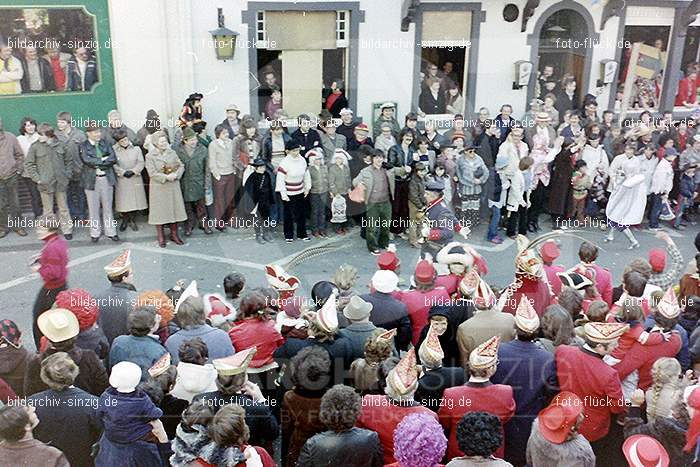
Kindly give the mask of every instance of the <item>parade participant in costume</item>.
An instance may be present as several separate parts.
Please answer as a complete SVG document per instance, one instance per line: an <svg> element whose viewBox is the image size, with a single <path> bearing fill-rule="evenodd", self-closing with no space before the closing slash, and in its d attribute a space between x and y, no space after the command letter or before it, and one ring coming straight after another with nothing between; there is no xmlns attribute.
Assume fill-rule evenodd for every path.
<svg viewBox="0 0 700 467"><path fill-rule="evenodd" d="M552 264L559 258L561 253L558 245L552 240L548 240L542 244L539 250L540 257L542 258L544 270L553 295L557 296L561 290L562 286L561 281L557 274L565 271L564 266Z"/></svg>
<svg viewBox="0 0 700 467"><path fill-rule="evenodd" d="M379 367L392 355L394 338L397 332L396 329L389 331L384 331L380 328L377 328L366 342L364 350L364 356L353 361L347 375L347 379L352 382L352 386L362 395L371 394L381 394L382 392L379 380Z"/></svg>
<svg viewBox="0 0 700 467"><path fill-rule="evenodd" d="M386 378L385 395L364 395L362 403L362 410L356 426L377 432L382 446L384 463L389 464L395 462L393 446L393 435L397 425L408 415L416 413L425 413L437 420L437 416L429 409L424 407L414 400L414 395L418 385L419 369L416 363L415 349L411 348L398 364L389 372Z"/></svg>
<svg viewBox="0 0 700 467"><path fill-rule="evenodd" d="M595 278L595 285L603 300L610 306L613 304L612 296L613 292L612 280L612 276L609 270L595 263L598 256L599 250L597 246L587 241L581 244L578 254L580 262L575 268L582 267L587 270L592 270L594 274L588 274Z"/></svg>
<svg viewBox="0 0 700 467"><path fill-rule="evenodd" d="M167 223L170 229L170 240L179 245L185 244L178 235L178 223L184 221L188 218L179 181L185 172L185 167L171 147L165 132L161 131L152 134L153 147L146 156L146 169L150 177L149 192L149 201L150 205L148 223L156 226L158 244L163 249L166 245L164 229Z"/></svg>
<svg viewBox="0 0 700 467"><path fill-rule="evenodd" d="M491 383L490 378L496 373L498 362L498 350L500 338L497 334L473 350L468 361L470 378L465 385L446 389L438 413L441 424L449 433L448 458L465 455L459 448L457 442L457 426L459 422L466 413L477 412L487 412L498 417L502 426L512 418L516 407L513 397L513 389L509 386ZM496 452L496 457L503 458L504 453L503 444ZM465 405L464 400L472 402Z"/></svg>
<svg viewBox="0 0 700 467"><path fill-rule="evenodd" d="M429 325L427 336L419 346L418 355L424 373L419 379L415 399L423 405L436 412L438 411L445 389L456 386L462 386L465 382L465 373L463 367L443 367L443 360L445 356L439 338L446 328L446 323L435 322Z"/></svg>
<svg viewBox="0 0 700 467"><path fill-rule="evenodd" d="M603 357L613 351L619 338L629 329L628 324L591 322L584 325L585 341L583 348L566 345L561 345L556 348L555 355L558 382L561 390L573 392L584 402L584 419L579 431L590 442L599 461L615 455L619 452L619 447L612 446L618 439L606 438L610 430L611 416L625 412L625 405L619 377L616 371L603 361ZM613 463L601 465L620 465Z"/></svg>
<svg viewBox="0 0 700 467"><path fill-rule="evenodd" d="M546 405L550 397L556 392L557 384L553 354L544 349L536 340L540 326L539 317L526 297L521 297L515 316L516 339L501 345L498 351L498 369L491 379L494 384L502 384L511 386L516 404L515 416L505 426L505 459L515 465L526 465L525 453L532 424L537 415Z"/></svg>
<svg viewBox="0 0 700 467"><path fill-rule="evenodd" d="M427 205L421 229L421 234L423 238L421 251L423 258L428 253L434 258L441 249L454 239L454 234L458 233L466 240L471 230L466 226L461 225L450 209L444 202L443 197L444 185L441 180L434 180L426 183L426 197Z"/></svg>
<svg viewBox="0 0 700 467"><path fill-rule="evenodd" d="M399 299L405 304L411 321L412 331L412 342L415 346L422 330L426 325L428 321L428 314L431 306L438 305L449 305L450 297L445 289L441 287L436 287L435 282L437 274L431 261L425 260L420 260L417 264L413 278L415 285L414 289L401 293Z"/></svg>
<svg viewBox="0 0 700 467"><path fill-rule="evenodd" d="M450 296L454 296L458 291L460 282L462 278L482 256L475 257L471 252L475 251L466 245L459 242L450 242L437 252L436 260L441 271L436 279L436 285L445 288Z"/></svg>
<svg viewBox="0 0 700 467"><path fill-rule="evenodd" d="M376 326L388 330L397 329L398 333L396 343L398 350L406 350L412 341L412 332L411 323L406 305L399 300L394 295L398 285L398 277L392 271L384 270L379 270L374 273L371 282L372 293L361 295L362 299L372 304L373 308L370 317L370 321Z"/></svg>
<svg viewBox="0 0 700 467"><path fill-rule="evenodd" d="M377 259L377 264L378 270L388 270L394 272L398 277L401 274L400 269L401 262L399 258L396 253L396 246L394 243L390 243L387 249L380 254Z"/></svg>
<svg viewBox="0 0 700 467"><path fill-rule="evenodd" d="M458 328L462 323L473 316L475 308L473 302L469 300L460 300L459 302L449 305L432 305L428 313L428 323L422 330L416 346L419 349L425 339L426 339L431 326L435 327L441 347L444 351L443 364L448 367L462 367L462 362L456 336ZM420 352L418 358L420 363Z"/></svg>
<svg viewBox="0 0 700 467"><path fill-rule="evenodd" d="M184 128L183 133L183 144L177 148L176 152L185 169L180 181L183 199L188 217L185 223L184 232L185 236L190 236L195 226L199 226L206 234L211 234L212 230L207 220L207 214L205 200L205 181L208 169L208 152L206 147L198 143L197 134L190 128Z"/></svg>
<svg viewBox="0 0 700 467"><path fill-rule="evenodd" d="M288 274L281 266L274 264L265 265L265 276L268 284L279 293L279 307L283 308L285 302L291 300L300 284L299 279L295 276Z"/></svg>
<svg viewBox="0 0 700 467"><path fill-rule="evenodd" d="M204 294L202 298L206 316L212 326L228 332L237 317L237 312L236 308L228 299L221 295L216 293L209 294Z"/></svg>
<svg viewBox="0 0 700 467"><path fill-rule="evenodd" d="M36 348L39 349L42 334L37 324L38 318L43 312L51 308L59 292L66 290L68 273L68 248L67 241L63 238L59 221L55 215L47 215L39 218L36 224L36 233L38 238L44 242L41 252L31 257L31 266L34 272L38 272L43 282L42 287L36 297L32 313L33 321L33 335Z"/></svg>
<svg viewBox="0 0 700 467"><path fill-rule="evenodd" d="M616 165L617 157L610 166L610 177L615 179L614 187L611 191L611 195L606 208L606 215L608 219L609 231L604 241L613 242L615 229L623 232L630 242L628 249L634 249L640 246L630 229L630 226L641 224L644 216L647 196L644 176L641 172L641 163L640 158L636 157L634 143L628 143L623 159Z"/></svg>
<svg viewBox="0 0 700 467"><path fill-rule="evenodd" d="M552 294L543 265L542 259L536 253L535 246L557 234L545 234L531 241L519 234L516 240L519 252L515 260L515 281L508 287L513 290L511 298L504 307L503 311L514 314L521 297L527 298L540 317L552 301Z"/></svg>
<svg viewBox="0 0 700 467"><path fill-rule="evenodd" d="M201 101L204 96L200 93L192 93L187 98L184 103L180 114L178 123L180 127L191 126L198 122L202 122L203 112Z"/></svg>
<svg viewBox="0 0 700 467"><path fill-rule="evenodd" d="M576 394L565 391L558 394L549 406L542 410L532 424L531 434L527 443L526 456L527 464L534 466L567 465L579 467L595 467L595 456L588 440L577 431L584 419L584 403Z"/></svg>
<svg viewBox="0 0 700 467"><path fill-rule="evenodd" d="M117 336L128 334L127 321L127 314L132 309L137 297L136 289L132 283L133 279L133 268L131 260L131 250L126 249L104 268L107 278L110 282L110 287L94 297L99 307L99 313L98 324L102 329L110 345Z"/></svg>
<svg viewBox="0 0 700 467"><path fill-rule="evenodd" d="M256 242L260 244L274 241L270 232L272 223L270 216L271 211L275 202L274 188L270 173L266 169L266 164L265 160L261 158L257 158L250 163L254 171L249 175L244 183L244 199L248 206L243 207L243 212L249 212L253 214L254 229Z"/></svg>
<svg viewBox="0 0 700 467"><path fill-rule="evenodd" d="M305 200L311 188L311 181L307 166L307 162L300 154L301 145L294 140L290 140L285 146L286 156L280 163L277 170L276 184L275 191L280 193L283 205L284 235L287 243L293 242L296 227L297 240L310 241L306 231Z"/></svg>

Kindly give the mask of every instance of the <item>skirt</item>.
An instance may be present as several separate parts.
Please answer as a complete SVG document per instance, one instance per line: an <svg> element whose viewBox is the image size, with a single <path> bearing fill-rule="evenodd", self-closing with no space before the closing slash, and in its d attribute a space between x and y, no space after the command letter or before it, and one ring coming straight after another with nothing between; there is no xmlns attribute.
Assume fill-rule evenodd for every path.
<svg viewBox="0 0 700 467"><path fill-rule="evenodd" d="M460 220L466 227L472 228L478 225L480 220L481 194L474 194L472 195L460 195L459 212L460 210Z"/></svg>

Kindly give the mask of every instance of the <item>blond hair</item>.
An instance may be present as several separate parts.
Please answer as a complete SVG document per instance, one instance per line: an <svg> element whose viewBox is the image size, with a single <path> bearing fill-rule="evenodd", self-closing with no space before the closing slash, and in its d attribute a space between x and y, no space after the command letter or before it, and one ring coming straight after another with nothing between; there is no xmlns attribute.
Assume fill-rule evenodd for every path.
<svg viewBox="0 0 700 467"><path fill-rule="evenodd" d="M651 370L651 374L653 379L653 384L650 389L651 395L647 411L651 419L655 418L657 411L657 404L663 388L668 386L677 387L682 370L680 363L675 358L663 357L654 362Z"/></svg>

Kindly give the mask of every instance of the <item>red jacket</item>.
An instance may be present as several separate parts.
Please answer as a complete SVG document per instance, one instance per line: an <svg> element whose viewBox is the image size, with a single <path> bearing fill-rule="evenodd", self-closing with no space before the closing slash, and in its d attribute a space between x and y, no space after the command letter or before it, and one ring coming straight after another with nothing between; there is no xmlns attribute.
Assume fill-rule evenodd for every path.
<svg viewBox="0 0 700 467"><path fill-rule="evenodd" d="M39 260L39 273L44 283L45 289L55 289L63 286L67 283L68 271L67 267L68 261L68 246L67 241L60 235L56 234L44 239L45 244L41 252Z"/></svg>
<svg viewBox="0 0 700 467"><path fill-rule="evenodd" d="M398 405L389 400L386 395L367 395L363 397L361 412L356 424L357 427L364 428L377 432L383 450L384 464L390 464L395 462L393 446L393 436L395 428L406 416L416 413L423 413L428 414L437 420L437 415L431 410L417 403L411 406L406 406Z"/></svg>
<svg viewBox="0 0 700 467"><path fill-rule="evenodd" d="M487 412L499 417L502 426L514 416L516 406L513 396L512 386L487 383L468 383L463 386L449 388L445 390L438 413L441 425L449 432L447 458L451 459L465 454L458 448L456 433L458 423L466 413L479 412ZM504 445L502 444L494 454L496 457L503 458L504 454Z"/></svg>
<svg viewBox="0 0 700 467"><path fill-rule="evenodd" d="M553 294L557 297L560 292L562 287L561 279L557 276L557 273L561 273L565 271L564 267L559 265L544 265L544 269Z"/></svg>
<svg viewBox="0 0 700 467"><path fill-rule="evenodd" d="M254 317L237 321L228 333L234 347L237 352L256 346L257 350L250 364L250 368L259 368L273 362L273 354L277 348L281 346L284 342L284 337L274 328L274 321L270 320L262 321Z"/></svg>
<svg viewBox="0 0 700 467"><path fill-rule="evenodd" d="M418 341L422 330L428 323L428 316L430 308L435 305L450 306L450 296L444 288L440 287L436 287L428 291L412 290L404 292L398 298L406 305L412 328L412 342L414 346Z"/></svg>
<svg viewBox="0 0 700 467"><path fill-rule="evenodd" d="M664 339L658 344L652 344L648 341L644 344L636 342L631 347L624 355L621 362L612 367L618 372L620 380L624 380L629 374L636 370L639 370L639 378L638 387L646 391L653 383L653 379L651 373L651 368L654 362L660 358L665 357L674 357L681 350L682 342L680 335L676 331L672 331L668 340ZM655 331L650 333L652 336L660 333Z"/></svg>
<svg viewBox="0 0 700 467"><path fill-rule="evenodd" d="M462 276L457 275L453 274L449 274L445 275L438 275L435 281L435 286L438 287L439 286L444 288L450 296L457 292Z"/></svg>
<svg viewBox="0 0 700 467"><path fill-rule="evenodd" d="M521 278L523 284L505 304L503 311L514 315L522 296L527 297L540 318L544 314L544 310L552 303L552 297L549 286L544 280L533 281L526 278Z"/></svg>
<svg viewBox="0 0 700 467"><path fill-rule="evenodd" d="M578 431L591 442L601 439L608 433L610 424L611 414L623 413L625 409L624 399L620 379L615 369L606 364L600 356L588 350L566 345L560 345L555 352L557 375L561 391L569 391L578 395L583 402L585 418Z"/></svg>
<svg viewBox="0 0 700 467"><path fill-rule="evenodd" d="M696 102L697 96L697 82L688 78L685 78L679 81L678 92L676 96L674 106L684 106L684 101L693 104Z"/></svg>

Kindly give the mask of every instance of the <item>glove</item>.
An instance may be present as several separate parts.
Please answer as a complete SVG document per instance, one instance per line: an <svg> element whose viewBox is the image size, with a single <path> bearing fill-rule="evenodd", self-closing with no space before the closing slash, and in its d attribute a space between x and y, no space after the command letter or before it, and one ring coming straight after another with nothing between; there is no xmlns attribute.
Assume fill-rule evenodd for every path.
<svg viewBox="0 0 700 467"><path fill-rule="evenodd" d="M472 231L468 228L470 227L463 226L458 233L459 233L459 235L463 237L465 240L468 239L469 235L471 232Z"/></svg>
<svg viewBox="0 0 700 467"><path fill-rule="evenodd" d="M281 199L286 202L289 202L290 200L289 196L286 194L281 194Z"/></svg>
<svg viewBox="0 0 700 467"><path fill-rule="evenodd" d="M134 176L134 172L130 170L128 170L124 172L123 176L126 178L132 178L130 177Z"/></svg>
<svg viewBox="0 0 700 467"><path fill-rule="evenodd" d="M425 238L427 238L430 234L430 228L428 225L424 224L421 229L421 236Z"/></svg>

